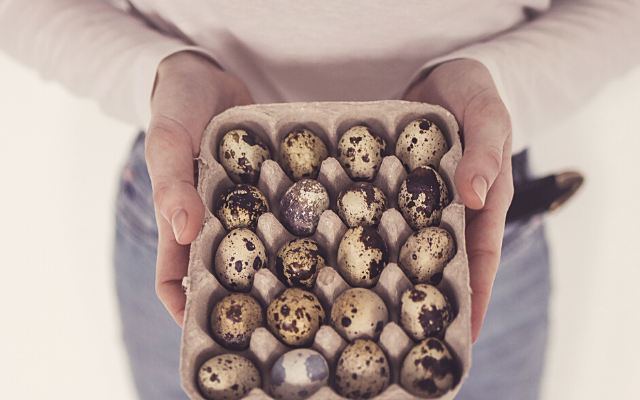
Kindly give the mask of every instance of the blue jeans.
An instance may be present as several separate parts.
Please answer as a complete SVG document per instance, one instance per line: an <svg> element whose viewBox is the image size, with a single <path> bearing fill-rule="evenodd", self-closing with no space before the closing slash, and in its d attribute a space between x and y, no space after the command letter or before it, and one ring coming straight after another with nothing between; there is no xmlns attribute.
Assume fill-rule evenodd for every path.
<svg viewBox="0 0 640 400"><path fill-rule="evenodd" d="M550 289L548 252L541 218L534 219L507 225L503 245L502 259L485 322L479 339L473 348L473 367L457 398L462 399L522 400L537 399L545 354L548 320L548 301ZM124 338L136 386L141 400L168 400L187 399L180 386L179 363L181 331L156 296L154 287L157 244L157 229L154 212L151 185L144 158L144 135L140 134L134 145L128 162L123 171L117 203L117 212L115 258L116 280ZM526 153L516 158L514 180L524 179L528 173L526 169Z"/></svg>

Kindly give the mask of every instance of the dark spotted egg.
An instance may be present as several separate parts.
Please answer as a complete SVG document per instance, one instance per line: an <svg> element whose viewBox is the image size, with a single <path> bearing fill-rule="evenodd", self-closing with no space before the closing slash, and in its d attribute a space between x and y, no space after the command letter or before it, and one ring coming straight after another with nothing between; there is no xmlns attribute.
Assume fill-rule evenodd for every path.
<svg viewBox="0 0 640 400"><path fill-rule="evenodd" d="M337 158L347 174L353 181L373 181L377 174L383 159L386 154L386 142L379 136L372 132L370 128L363 126L355 126L343 134L338 143L337 152L339 153Z"/></svg>
<svg viewBox="0 0 640 400"><path fill-rule="evenodd" d="M256 185L259 179L262 163L270 157L269 149L262 143L258 136L251 132L246 130L237 129L231 131L224 135L220 143L218 155L219 162L223 167L232 181L238 184L243 183L245 184Z"/></svg>
<svg viewBox="0 0 640 400"><path fill-rule="evenodd" d="M242 292L247 292L251 290L253 283L255 273L261 268L267 265L267 257L264 245L255 233L248 229L244 228L240 228L232 231L222 240L216 251L214 263L214 271L215 275L221 284L230 290Z"/></svg>
<svg viewBox="0 0 640 400"><path fill-rule="evenodd" d="M225 229L228 231L238 228L247 228L255 231L257 226L258 220L261 215L269 211L269 205L267 200L260 190L253 186L245 184L241 184L230 187L219 198L216 204L215 213Z"/></svg>
<svg viewBox="0 0 640 400"><path fill-rule="evenodd" d="M242 398L253 389L261 386L261 376L259 371L251 361L241 356L230 354L224 354L212 358L205 362L199 370L198 377L198 384L202 393L207 400L236 400Z"/></svg>
<svg viewBox="0 0 640 400"><path fill-rule="evenodd" d="M375 286L383 270L389 261L389 255L385 241L376 230L375 228L367 226L360 226L347 230L339 244L337 256L337 265L338 271L348 284L352 286L369 288Z"/></svg>
<svg viewBox="0 0 640 400"><path fill-rule="evenodd" d="M328 151L323 141L315 134L308 129L300 128L289 133L283 140L280 147L279 159L279 163L282 169L293 182L303 179L316 179L319 173L322 161L328 157Z"/></svg>
<svg viewBox="0 0 640 400"><path fill-rule="evenodd" d="M344 397L351 399L369 399L374 397L381 393L389 384L390 380L390 371L388 362L384 353L375 342L368 340L363 340L359 339L346 347L340 356L336 366L334 387L337 393Z"/></svg>
<svg viewBox="0 0 640 400"><path fill-rule="evenodd" d="M412 349L407 355L402 364L400 374L400 383L406 390L416 396L426 398L436 398L440 397L450 390L456 382L457 366L445 344L445 343L435 338L429 338L424 340Z"/></svg>
<svg viewBox="0 0 640 400"><path fill-rule="evenodd" d="M313 288L319 272L326 264L326 257L323 250L316 241L305 238L301 238L291 240L284 244L279 250L276 257L275 266L276 275L287 287L301 287L309 289Z"/></svg>
<svg viewBox="0 0 640 400"><path fill-rule="evenodd" d="M259 303L252 297L246 294L238 293L233 293L225 297L215 304L211 316L211 331L214 339L225 347L234 350L241 350L249 347L251 334L259 327L264 325L263 311Z"/></svg>
<svg viewBox="0 0 640 400"><path fill-rule="evenodd" d="M388 313L387 308L384 302L377 294L370 290L361 288L354 288L345 291L337 298L332 307L331 314L331 321L334 328L343 338L349 342L359 339L364 339L377 340L388 321Z"/></svg>
<svg viewBox="0 0 640 400"><path fill-rule="evenodd" d="M450 233L446 230L438 227L426 227L410 235L400 249L399 256L398 265L413 284L426 283L437 285L441 282L444 269L448 262L453 258L456 253L456 245L454 240Z"/></svg>
<svg viewBox="0 0 640 400"><path fill-rule="evenodd" d="M270 393L276 399L299 400L305 399L313 394L321 388L327 385L330 373L328 364L324 357L319 353L310 349L297 349L288 352L279 357L274 364L270 372L271 382Z"/></svg>
<svg viewBox="0 0 640 400"><path fill-rule="evenodd" d="M297 288L288 288L272 301L267 310L267 322L270 329L274 336L286 344L291 346L298 347L307 346L312 344L316 334L319 329L325 322L326 315L324 310L317 298L313 293Z"/></svg>
<svg viewBox="0 0 640 400"><path fill-rule="evenodd" d="M399 136L396 145L396 155L403 164L409 173L419 166L428 165L437 169L443 156L449 150L448 145L444 136L436 124L426 119L417 119L408 124Z"/></svg>
<svg viewBox="0 0 640 400"><path fill-rule="evenodd" d="M387 200L382 190L377 187L367 183L357 183L340 192L337 199L337 210L340 217L345 223L350 228L361 225L370 226L377 226L379 223L386 208Z"/></svg>
<svg viewBox="0 0 640 400"><path fill-rule="evenodd" d="M422 166L413 170L402 183L398 196L398 205L403 216L412 229L416 230L429 226L436 226L440 223L443 209L448 205L450 201L447 187L442 178L434 169L428 166Z"/></svg>
<svg viewBox="0 0 640 400"><path fill-rule="evenodd" d="M422 340L428 337L441 336L452 321L454 317L451 307L446 297L434 286L426 284L417 284L413 289L409 289L404 292L401 298L401 304L400 325L413 340Z"/></svg>

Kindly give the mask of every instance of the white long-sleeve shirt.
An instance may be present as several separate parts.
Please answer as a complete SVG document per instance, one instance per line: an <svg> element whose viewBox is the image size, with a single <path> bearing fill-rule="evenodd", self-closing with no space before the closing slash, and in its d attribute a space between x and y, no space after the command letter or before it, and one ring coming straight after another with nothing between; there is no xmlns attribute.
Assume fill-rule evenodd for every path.
<svg viewBox="0 0 640 400"><path fill-rule="evenodd" d="M339 0L314 0L303 2L288 0L259 1L197 0L0 0L0 48L39 70L44 77L59 80L73 92L96 99L108 113L144 128L150 120L149 101L157 66L168 55L184 50L200 51L242 80L257 102L356 100L362 101L399 98L413 80L430 67L444 61L464 57L480 60L488 67L512 118L516 150L525 146L530 135L575 108L608 81L640 63L640 0L567 0L552 2L548 0L418 0L350 2Z"/></svg>

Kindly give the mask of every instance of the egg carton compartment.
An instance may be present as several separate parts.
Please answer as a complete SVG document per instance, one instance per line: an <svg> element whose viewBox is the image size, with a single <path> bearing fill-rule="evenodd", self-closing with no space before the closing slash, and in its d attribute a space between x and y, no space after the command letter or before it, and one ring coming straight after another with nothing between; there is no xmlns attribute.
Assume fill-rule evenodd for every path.
<svg viewBox="0 0 640 400"><path fill-rule="evenodd" d="M183 388L192 399L204 399L197 385L198 368L210 357L226 353L242 355L254 362L262 376L262 387L247 394L246 399L269 399L269 372L276 359L293 348L282 343L265 327L258 328L252 335L248 349L240 351L229 350L214 341L211 334L210 315L216 302L231 292L219 283L213 271L215 252L227 232L214 214L215 204L220 195L233 184L218 161L218 147L224 134L234 129L247 129L257 135L270 150L272 159L263 163L257 186L269 201L270 211L259 218L256 233L264 245L268 258L267 266L256 273L250 293L266 312L269 303L286 288L276 277L274 267L277 252L284 243L295 237L278 220L280 199L293 183L277 163L281 140L292 130L303 127L312 131L324 141L330 156L323 161L317 180L326 188L330 198L330 208L322 214L315 233L311 237L326 251L326 267L320 270L313 292L324 307L326 318L310 347L324 356L332 370L328 386L315 393L309 399L342 399L331 387L338 358L348 343L330 326L331 306L340 294L351 288L336 270L337 248L347 228L336 212L336 199L339 192L353 183L336 158L337 143L346 130L357 125L366 125L387 142L386 153L373 184L381 189L387 198L387 206L377 230L386 242L389 252L389 263L384 269L377 284L371 289L386 303L390 321L383 328L378 344L386 355L391 369L391 384L376 399L418 399L398 385L400 367L405 356L417 343L410 339L399 325L400 299L403 292L413 286L397 265L399 248L413 231L397 209L397 193L407 173L399 159L393 155L397 137L408 123L417 118L426 118L437 124L444 134L450 148L441 161L438 171L447 185L451 202L444 210L440 227L447 229L456 241L457 253L445 268L442 281L438 287L449 299L456 317L445 332L444 338L459 368L457 384L440 399L453 399L469 370L471 361L470 300L468 265L464 243L464 207L453 184L454 170L463 153L455 120L449 112L437 106L401 101L373 102L299 103L243 106L230 109L214 118L205 131L198 160L199 168L198 191L205 205L205 220L200 233L191 246L189 271L185 281L187 300L184 319L180 369Z"/></svg>

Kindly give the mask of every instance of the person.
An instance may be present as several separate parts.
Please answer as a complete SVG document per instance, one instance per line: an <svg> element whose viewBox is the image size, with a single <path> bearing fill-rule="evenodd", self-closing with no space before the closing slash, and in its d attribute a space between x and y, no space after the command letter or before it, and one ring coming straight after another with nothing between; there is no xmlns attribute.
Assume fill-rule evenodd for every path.
<svg viewBox="0 0 640 400"><path fill-rule="evenodd" d="M545 349L549 284L547 247L539 217L505 226L504 220L513 192L513 179L527 179L525 144L532 134L575 109L609 80L622 74L639 63L640 5L638 1L548 0L495 1L489 4L465 0L442 2L416 0L353 2L329 0L301 3L285 0L258 2L135 0L1 0L0 5L0 48L49 77L60 81L77 94L96 99L108 113L147 130L138 137L122 176L122 189L118 199L115 264L125 341L141 399L184 399L178 380L180 330L186 298L181 283L187 271L188 246L198 235L205 209L194 187L194 165L203 131L211 117L233 106L269 102L404 99L441 105L452 112L460 125L465 150L455 175L455 185L469 211L466 235L471 277L474 367L458 398L537 399ZM517 152L512 169L512 149Z"/></svg>

